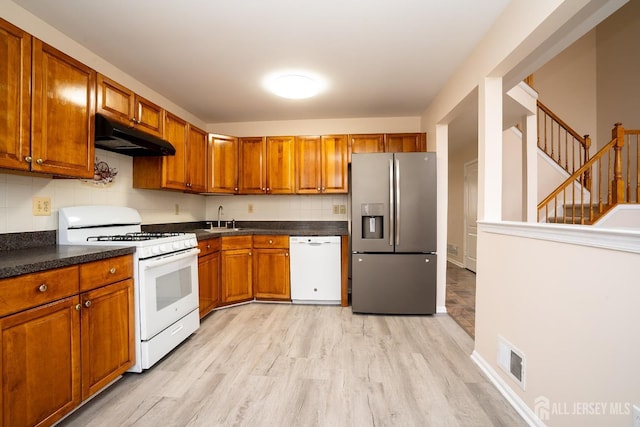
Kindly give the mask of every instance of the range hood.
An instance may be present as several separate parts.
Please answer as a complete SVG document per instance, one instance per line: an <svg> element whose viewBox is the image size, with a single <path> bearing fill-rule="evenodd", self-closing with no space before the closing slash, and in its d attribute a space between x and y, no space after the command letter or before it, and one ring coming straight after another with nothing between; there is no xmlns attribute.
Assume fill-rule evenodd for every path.
<svg viewBox="0 0 640 427"><path fill-rule="evenodd" d="M100 114L95 114L95 147L106 150L131 156L166 156L175 154L175 149L170 143L166 141L109 119Z"/></svg>

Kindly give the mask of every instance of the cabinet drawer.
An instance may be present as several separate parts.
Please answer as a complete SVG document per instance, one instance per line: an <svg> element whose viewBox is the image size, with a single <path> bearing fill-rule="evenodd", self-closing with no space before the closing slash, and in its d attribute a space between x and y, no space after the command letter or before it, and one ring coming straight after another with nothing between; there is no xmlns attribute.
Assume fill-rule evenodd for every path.
<svg viewBox="0 0 640 427"><path fill-rule="evenodd" d="M205 240L198 242L198 247L201 251L199 257L205 256L212 253L216 252L220 250L221 246L220 238L216 238Z"/></svg>
<svg viewBox="0 0 640 427"><path fill-rule="evenodd" d="M0 295L2 295L0 303L0 317L5 315L41 305L72 295L77 294L79 289L79 278L77 266L71 266L62 268L24 275L0 280Z"/></svg>
<svg viewBox="0 0 640 427"><path fill-rule="evenodd" d="M221 243L221 249L224 250L235 249L252 248L253 236L249 235L243 236L226 236L221 238L222 242Z"/></svg>
<svg viewBox="0 0 640 427"><path fill-rule="evenodd" d="M133 258L131 254L98 261L80 265L80 292L97 288L107 284L114 283L133 276Z"/></svg>
<svg viewBox="0 0 640 427"><path fill-rule="evenodd" d="M289 236L285 235L253 235L253 248L289 248Z"/></svg>

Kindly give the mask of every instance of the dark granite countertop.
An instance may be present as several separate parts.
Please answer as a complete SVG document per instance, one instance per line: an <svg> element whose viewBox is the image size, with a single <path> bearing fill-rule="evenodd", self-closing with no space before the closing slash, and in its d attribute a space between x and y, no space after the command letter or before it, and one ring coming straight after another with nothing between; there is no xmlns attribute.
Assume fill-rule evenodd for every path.
<svg viewBox="0 0 640 427"><path fill-rule="evenodd" d="M226 236L266 234L277 235L296 235L309 236L316 235L320 236L339 235L348 235L348 227L346 221L337 222L333 221L236 221L236 229L225 231L209 231L206 222L199 222L164 224L143 225L143 230L148 231L178 231L195 233L199 241Z"/></svg>
<svg viewBox="0 0 640 427"><path fill-rule="evenodd" d="M117 256L134 253L135 247L117 246L56 245L56 231L0 234L0 279L51 269L100 260ZM204 220L196 222L143 225L142 230L147 231L178 231L195 233L199 241L223 236L267 234L282 235L302 235L306 236L315 235L325 236L332 235L348 235L347 221L236 221L237 229L219 232L204 231L208 226Z"/></svg>
<svg viewBox="0 0 640 427"><path fill-rule="evenodd" d="M50 246L33 247L29 248L0 251L0 279L46 270L94 261L100 260L122 255L131 254L135 251L135 247L103 246L57 245L48 245Z"/></svg>

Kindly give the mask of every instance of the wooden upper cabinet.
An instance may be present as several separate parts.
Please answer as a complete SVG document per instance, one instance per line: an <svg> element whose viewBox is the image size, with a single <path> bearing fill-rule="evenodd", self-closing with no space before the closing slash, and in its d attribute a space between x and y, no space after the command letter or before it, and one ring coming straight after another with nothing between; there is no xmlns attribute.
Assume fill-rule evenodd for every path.
<svg viewBox="0 0 640 427"><path fill-rule="evenodd" d="M298 136L296 139L296 192L300 194L316 194L321 193L321 172L322 168L321 161L321 136Z"/></svg>
<svg viewBox="0 0 640 427"><path fill-rule="evenodd" d="M349 163L351 160L351 153L369 153L384 152L384 134L355 134L353 135L349 135Z"/></svg>
<svg viewBox="0 0 640 427"><path fill-rule="evenodd" d="M295 192L295 160L294 156L295 150L295 137L289 136L282 137L266 137L266 178L267 185L266 192L272 194L291 194Z"/></svg>
<svg viewBox="0 0 640 427"><path fill-rule="evenodd" d="M186 150L188 135L187 130L188 126L187 122L167 111L165 118L165 139L173 145L176 151L174 156L166 156L162 157L163 174L162 178L163 188L182 190L186 189L187 178L186 161Z"/></svg>
<svg viewBox="0 0 640 427"><path fill-rule="evenodd" d="M233 194L238 193L239 189L238 181L239 149L239 143L238 138L220 135L211 134L209 137L208 164L208 176L207 191L215 193L229 193Z"/></svg>
<svg viewBox="0 0 640 427"><path fill-rule="evenodd" d="M261 137L244 137L239 139L238 148L239 146L239 194L261 194L265 193L267 188L266 179L266 149L265 138Z"/></svg>
<svg viewBox="0 0 640 427"><path fill-rule="evenodd" d="M0 167L22 170L30 170L30 164L24 160L30 153L30 119L31 97L30 93L31 81L31 51L32 37L27 33L0 18L0 58L4 59L0 63Z"/></svg>
<svg viewBox="0 0 640 427"><path fill-rule="evenodd" d="M31 154L33 171L57 175L88 178L92 178L94 174L94 131L96 72L90 68L39 40L33 38L32 99L32 133Z"/></svg>
<svg viewBox="0 0 640 427"><path fill-rule="evenodd" d="M346 135L330 135L321 137L322 179L322 193L348 193L348 140Z"/></svg>
<svg viewBox="0 0 640 427"><path fill-rule="evenodd" d="M327 136L305 136L296 138L296 192L300 194L335 193L346 193L348 189L348 166L347 151L348 140L346 135L331 135Z"/></svg>
<svg viewBox="0 0 640 427"><path fill-rule="evenodd" d="M240 154L239 159L239 172L240 194L293 194L295 190L294 150L295 138L290 136L283 137L247 137L239 139Z"/></svg>
<svg viewBox="0 0 640 427"><path fill-rule="evenodd" d="M135 127L149 134L162 138L164 137L164 118L165 110L148 100L138 95L135 95L134 109Z"/></svg>
<svg viewBox="0 0 640 427"><path fill-rule="evenodd" d="M393 134L385 134L385 139L384 144L385 148L384 152L422 152L426 151L426 133L395 133Z"/></svg>
<svg viewBox="0 0 640 427"><path fill-rule="evenodd" d="M187 157L186 161L187 169L187 178L186 185L188 191L196 193L203 193L207 191L207 161L208 133L190 124L189 123L187 150Z"/></svg>
<svg viewBox="0 0 640 427"><path fill-rule="evenodd" d="M131 90L108 78L98 73L97 112L130 127L134 127L156 137L163 138L164 114L164 110L157 105L136 94Z"/></svg>

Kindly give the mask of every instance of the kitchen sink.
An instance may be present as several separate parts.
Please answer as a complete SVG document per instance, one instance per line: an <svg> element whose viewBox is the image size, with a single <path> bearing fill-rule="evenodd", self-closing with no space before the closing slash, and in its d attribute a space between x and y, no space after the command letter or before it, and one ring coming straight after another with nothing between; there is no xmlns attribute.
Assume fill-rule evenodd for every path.
<svg viewBox="0 0 640 427"><path fill-rule="evenodd" d="M210 228L202 229L203 231L213 233L220 233L237 231L241 230L238 228L214 227L212 227L214 228Z"/></svg>

